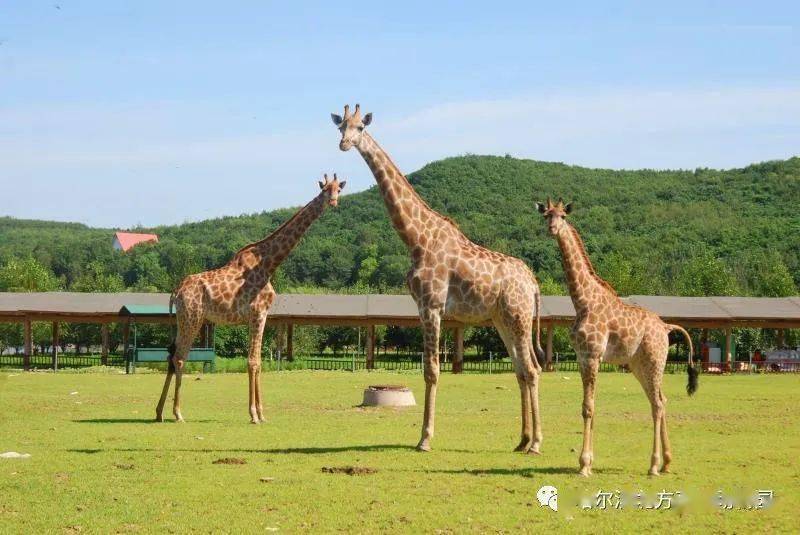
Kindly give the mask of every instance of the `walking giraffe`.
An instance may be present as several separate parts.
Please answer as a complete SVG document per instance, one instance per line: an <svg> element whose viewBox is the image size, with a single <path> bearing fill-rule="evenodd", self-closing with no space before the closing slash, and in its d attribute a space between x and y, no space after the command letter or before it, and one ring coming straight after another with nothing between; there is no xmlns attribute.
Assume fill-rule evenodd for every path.
<svg viewBox="0 0 800 535"><path fill-rule="evenodd" d="M417 193L388 155L364 129L371 123L372 113L361 117L360 108L357 104L353 114L346 105L343 117L332 113L333 122L341 132L340 149L344 151L356 146L375 177L393 225L410 252L412 265L407 277L409 291L417 305L424 335L424 377L426 386L423 425L418 450L429 451L434 431L435 402L439 375L439 342L441 321L444 316L461 322L474 324L489 320L495 325L513 361L521 396L521 439L515 450L539 454L542 438L538 399L538 383L541 370L537 357L543 358L540 342L540 294L538 282L529 267L520 260L482 247L469 240L453 221L431 209ZM536 350L532 342L532 325L534 313L536 324Z"/></svg>
<svg viewBox="0 0 800 535"><path fill-rule="evenodd" d="M248 245L239 250L227 264L217 269L187 276L170 297L170 312L175 303L177 326L177 337L171 348L167 374L156 412L156 420L160 422L173 373L176 377L173 413L177 421L184 422L180 408L180 391L183 367L192 343L204 321L229 324L247 324L249 329L248 373L249 381L249 410L252 424L264 422L260 381L262 338L268 311L276 295L270 280L276 269L295 247L312 223L322 215L327 206L337 207L339 194L346 184L335 175L331 181L325 174L324 181L319 181L320 193L265 239Z"/></svg>
<svg viewBox="0 0 800 535"><path fill-rule="evenodd" d="M576 311L576 318L571 330L571 340L577 356L583 384L584 396L582 413L584 421L583 444L579 460L581 475L588 476L592 473L593 453L594 394L600 361L627 365L641 384L651 404L654 432L653 445L649 475L658 475L663 456L662 472L668 472L672 458L667 429L665 408L666 400L661 387L669 345L668 334L675 329L686 337L689 348L688 377L687 391L690 396L697 390L698 376L692 362L693 349L691 338L686 330L677 325L666 324L654 313L641 307L624 304L610 284L596 274L578 232L565 219L571 212L571 203L565 206L561 200L554 204L548 199L546 204L536 203L539 211L547 221L549 233L558 241L570 295Z"/></svg>

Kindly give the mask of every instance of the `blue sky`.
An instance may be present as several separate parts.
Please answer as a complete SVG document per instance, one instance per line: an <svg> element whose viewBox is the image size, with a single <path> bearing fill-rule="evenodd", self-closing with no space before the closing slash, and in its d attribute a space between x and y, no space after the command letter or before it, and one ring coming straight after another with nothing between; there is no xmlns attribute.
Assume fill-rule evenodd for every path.
<svg viewBox="0 0 800 535"><path fill-rule="evenodd" d="M337 171L355 192L373 185L372 175L356 152L341 153L329 114L356 100L375 115L371 132L407 173L439 158L467 153L501 154L587 166L619 168L738 167L757 161L800 155L800 3L796 2L584 2L369 2L105 2L61 0L0 2L0 181L3 185L0 215L70 221L110 227L167 224L303 204L315 194L320 173Z"/></svg>

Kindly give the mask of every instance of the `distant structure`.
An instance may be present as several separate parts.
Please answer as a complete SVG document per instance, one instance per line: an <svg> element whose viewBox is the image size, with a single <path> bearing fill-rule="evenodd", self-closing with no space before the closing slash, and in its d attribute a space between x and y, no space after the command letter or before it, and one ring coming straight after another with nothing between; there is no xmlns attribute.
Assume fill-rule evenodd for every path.
<svg viewBox="0 0 800 535"><path fill-rule="evenodd" d="M119 250L126 252L140 243L151 242L158 242L158 236L154 234L119 232L119 231L115 233L113 241L113 246L115 250Z"/></svg>

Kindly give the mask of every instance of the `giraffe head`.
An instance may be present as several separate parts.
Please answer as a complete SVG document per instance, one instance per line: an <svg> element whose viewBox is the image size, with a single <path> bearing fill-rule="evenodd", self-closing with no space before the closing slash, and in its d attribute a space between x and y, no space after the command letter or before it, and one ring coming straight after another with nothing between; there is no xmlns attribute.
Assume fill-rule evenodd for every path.
<svg viewBox="0 0 800 535"><path fill-rule="evenodd" d="M360 105L356 104L354 113L350 114L349 105L344 105L344 117L334 114L330 114L333 122L341 132L342 136L339 146L342 151L348 151L353 145L357 146L361 140L363 131L371 122L372 114L368 113L362 117L360 110Z"/></svg>
<svg viewBox="0 0 800 535"><path fill-rule="evenodd" d="M548 230L552 236L558 236L563 229L567 227L566 216L570 214L572 210L572 202L565 205L560 197L558 203L553 203L548 197L546 204L537 202L536 205L538 210L548 222Z"/></svg>
<svg viewBox="0 0 800 535"><path fill-rule="evenodd" d="M322 191L321 193L326 199L328 203L331 207L338 207L338 199L340 191L345 187L347 181L339 181L337 175L334 173L332 181L328 179L328 175L324 174L323 180L319 180L319 186Z"/></svg>

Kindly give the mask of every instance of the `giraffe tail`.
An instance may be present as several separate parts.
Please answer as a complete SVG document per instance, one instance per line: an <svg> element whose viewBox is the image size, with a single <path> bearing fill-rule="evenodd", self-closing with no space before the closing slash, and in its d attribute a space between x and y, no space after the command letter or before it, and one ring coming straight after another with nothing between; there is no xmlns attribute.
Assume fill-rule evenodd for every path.
<svg viewBox="0 0 800 535"><path fill-rule="evenodd" d="M683 334L688 344L689 349L688 364L687 368L688 380L686 389L688 395L692 395L698 390L699 376L699 372L693 363L693 354L694 354L692 341L688 332L682 326L671 324L666 325L670 331L676 330Z"/></svg>
<svg viewBox="0 0 800 535"><path fill-rule="evenodd" d="M546 361L546 356L541 344L541 291L537 282L534 300L535 298L535 345L531 354L535 356L540 368L544 366Z"/></svg>
<svg viewBox="0 0 800 535"><path fill-rule="evenodd" d="M173 334L171 343L167 347L167 353L168 351L167 359L169 370L174 372L175 368L174 367L173 357L176 351L177 323L172 323L173 327L172 328L172 334ZM169 304L169 311L168 316L171 321L175 315L173 312L173 308L176 296L175 291L170 293Z"/></svg>

